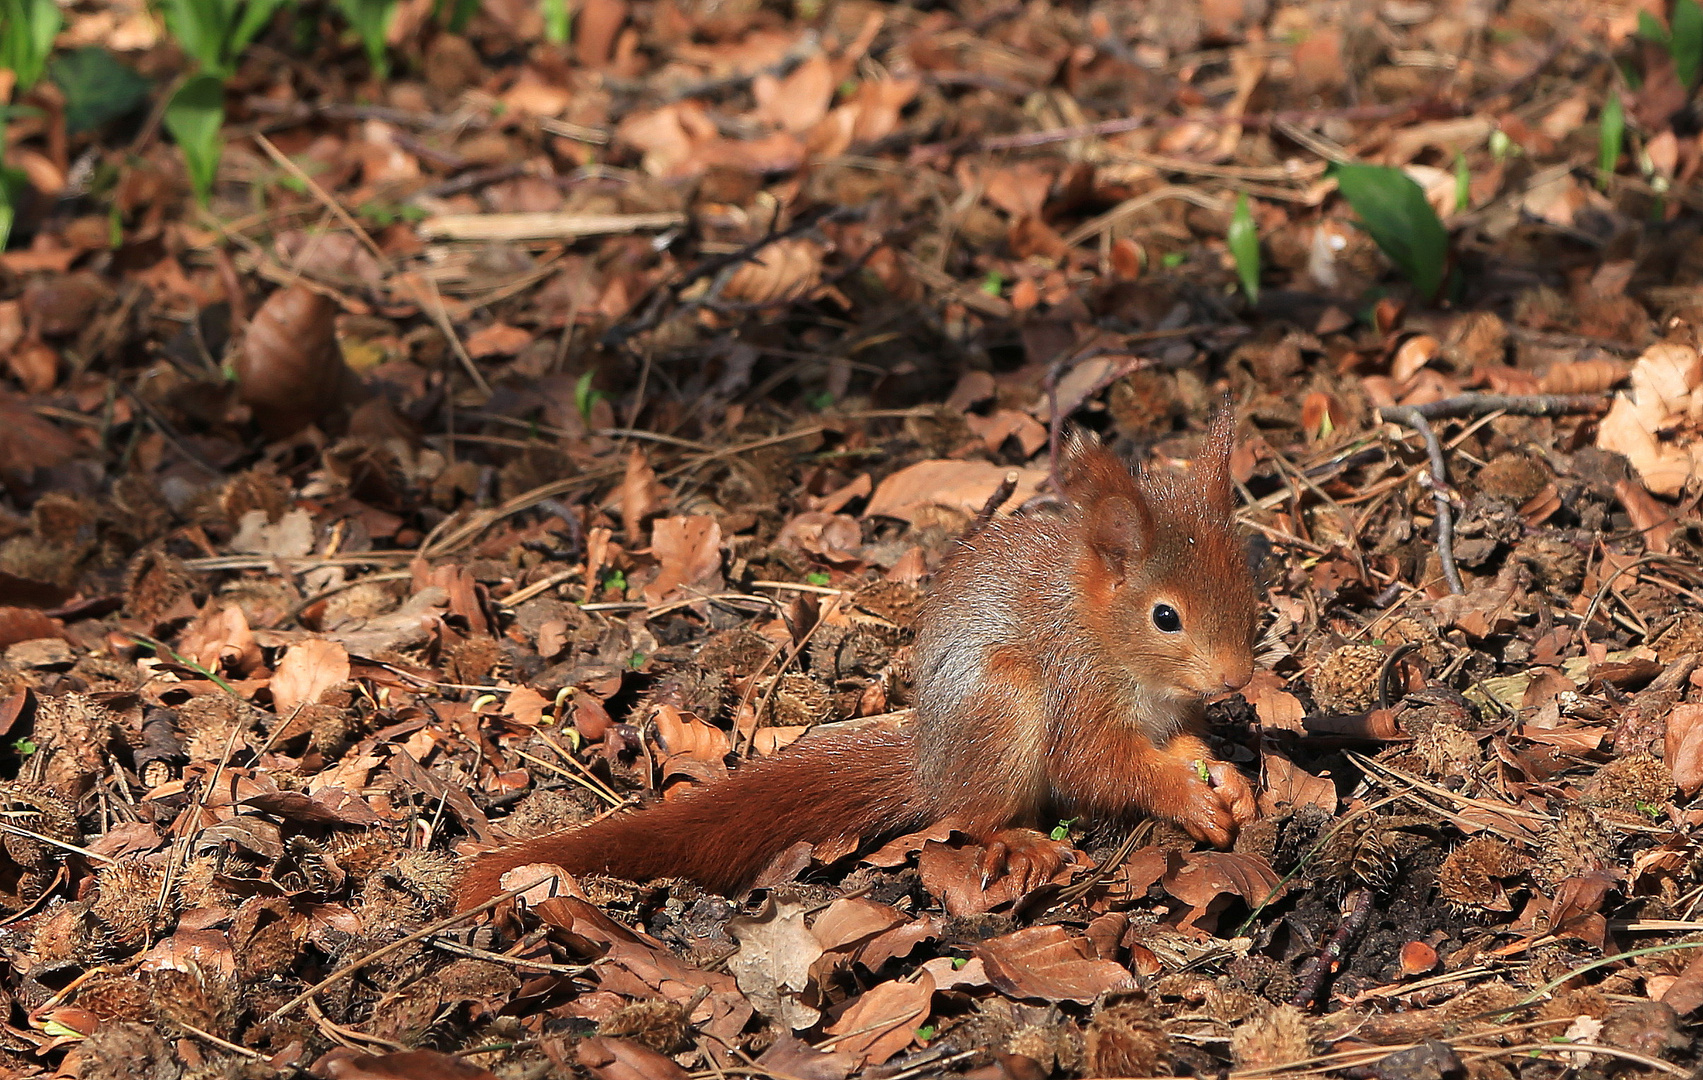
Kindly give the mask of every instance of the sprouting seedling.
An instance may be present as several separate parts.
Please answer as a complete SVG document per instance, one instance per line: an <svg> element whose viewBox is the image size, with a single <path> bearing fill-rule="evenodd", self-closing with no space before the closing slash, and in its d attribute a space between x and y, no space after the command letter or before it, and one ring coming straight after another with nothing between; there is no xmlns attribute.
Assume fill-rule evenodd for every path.
<svg viewBox="0 0 1703 1080"><path fill-rule="evenodd" d="M593 388L592 384L596 376L596 369L587 369L576 382L574 392L574 399L577 411L586 422L590 423L592 411L598 401L604 399L604 393Z"/></svg>
<svg viewBox="0 0 1703 1080"><path fill-rule="evenodd" d="M1250 303L1257 304L1259 297L1261 269L1258 231L1252 218L1250 204L1246 194L1242 193L1238 195L1226 238L1243 291Z"/></svg>
<svg viewBox="0 0 1703 1080"><path fill-rule="evenodd" d="M1070 827L1079 819L1075 818L1062 819L1049 833L1050 838L1055 841L1063 841L1068 835Z"/></svg>
<svg viewBox="0 0 1703 1080"><path fill-rule="evenodd" d="M1603 191L1607 190L1619 160L1625 129L1625 120L1623 106L1618 92L1611 88L1600 114L1599 130L1598 186Z"/></svg>

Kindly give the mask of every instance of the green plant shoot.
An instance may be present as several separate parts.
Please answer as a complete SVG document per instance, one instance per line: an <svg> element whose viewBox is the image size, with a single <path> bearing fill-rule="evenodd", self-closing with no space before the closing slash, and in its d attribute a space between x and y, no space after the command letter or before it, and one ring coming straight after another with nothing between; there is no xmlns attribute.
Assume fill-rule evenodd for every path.
<svg viewBox="0 0 1703 1080"><path fill-rule="evenodd" d="M1602 190L1607 190L1619 160L1625 129L1625 117L1619 93L1611 88L1600 114L1599 127L1598 187Z"/></svg>
<svg viewBox="0 0 1703 1080"><path fill-rule="evenodd" d="M20 94L34 85L44 73L54 40L62 24L62 17L55 0L0 0L0 68L12 69L16 78L15 94Z"/></svg>
<svg viewBox="0 0 1703 1080"><path fill-rule="evenodd" d="M380 79L387 78L389 73L387 46L387 35L397 4L396 0L337 0L336 5L360 37L367 53L373 74Z"/></svg>
<svg viewBox="0 0 1703 1080"><path fill-rule="evenodd" d="M213 75L203 74L191 78L175 94L164 115L164 126L178 144L185 158L188 173L198 201L205 207L209 200L223 144L220 132L224 118L223 81Z"/></svg>
<svg viewBox="0 0 1703 1080"><path fill-rule="evenodd" d="M545 37L548 42L559 45L565 44L570 40L572 25L572 11L566 0L541 0L540 10L543 18Z"/></svg>
<svg viewBox="0 0 1703 1080"><path fill-rule="evenodd" d="M1232 255L1242 288L1250 303L1257 304L1259 297L1261 270L1259 238L1251 213L1250 203L1244 192L1238 196L1227 234L1227 244Z"/></svg>
<svg viewBox="0 0 1703 1080"><path fill-rule="evenodd" d="M202 73L223 78L233 73L240 54L264 27L284 0L165 0L162 6L168 28L183 50L198 63Z"/></svg>
<svg viewBox="0 0 1703 1080"><path fill-rule="evenodd" d="M1448 258L1449 240L1447 231L1418 184L1398 168L1357 164L1336 164L1326 173L1337 180L1339 191L1358 215L1365 230L1427 300L1435 298L1442 285Z"/></svg>

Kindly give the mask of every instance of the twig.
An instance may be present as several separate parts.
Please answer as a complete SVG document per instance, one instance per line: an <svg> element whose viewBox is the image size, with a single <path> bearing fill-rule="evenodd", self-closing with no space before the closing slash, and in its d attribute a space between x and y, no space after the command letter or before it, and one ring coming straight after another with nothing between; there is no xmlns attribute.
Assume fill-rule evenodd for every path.
<svg viewBox="0 0 1703 1080"><path fill-rule="evenodd" d="M1436 538L1440 563L1451 593L1461 596L1465 591L1454 557L1452 542L1452 512L1447 485L1447 475L1442 449L1426 415L1419 406L1382 407L1378 412L1382 421L1404 425L1418 432L1425 441L1431 464L1431 475L1429 484L1422 474L1420 482L1430 489L1436 512Z"/></svg>
<svg viewBox="0 0 1703 1080"><path fill-rule="evenodd" d="M1019 475L1016 470L1010 470L1005 475L1000 484L990 496L976 517L969 530L970 535L981 532L988 524L1001 506L1011 497L1017 486Z"/></svg>
<svg viewBox="0 0 1703 1080"><path fill-rule="evenodd" d="M1595 411L1605 408L1608 404L1602 395L1592 394L1512 395L1490 394L1463 394L1415 406L1388 407L1380 409L1380 415L1389 421L1393 412L1407 412L1427 420L1475 417L1494 412L1526 416L1554 416Z"/></svg>
<svg viewBox="0 0 1703 1080"><path fill-rule="evenodd" d="M652 213L604 214L548 212L528 212L438 215L420 222L418 231L422 238L438 240L510 242L544 240L569 240L592 236L670 229L685 225L689 219L683 212L665 211Z"/></svg>
<svg viewBox="0 0 1703 1080"><path fill-rule="evenodd" d="M347 227L374 256L387 273L394 268L391 259L344 207L298 165L286 156L264 135L256 132L252 137L265 153L281 168L287 172L302 185Z"/></svg>
<svg viewBox="0 0 1703 1080"><path fill-rule="evenodd" d="M430 288L430 312L463 367L477 388L488 402L493 396L492 389L465 348L454 328L435 280L428 276L426 280Z"/></svg>
<svg viewBox="0 0 1703 1080"><path fill-rule="evenodd" d="M1310 1009L1321 992L1328 977L1340 967L1351 942L1365 929L1373 910L1374 891L1364 886L1355 890L1345 903L1345 913L1340 924L1324 949L1311 959L1298 977L1299 987L1290 1003L1303 1010Z"/></svg>
<svg viewBox="0 0 1703 1080"><path fill-rule="evenodd" d="M1125 133L1146 128L1167 128L1199 124L1215 127L1238 125L1246 127L1267 127L1283 122L1305 123L1322 119L1368 120L1385 119L1415 110L1414 103L1399 105L1359 107L1330 110L1299 110L1246 114L1221 114L1214 116L1161 117L1157 116L1130 117L981 140L977 145L982 150L1019 149L1078 139Z"/></svg>

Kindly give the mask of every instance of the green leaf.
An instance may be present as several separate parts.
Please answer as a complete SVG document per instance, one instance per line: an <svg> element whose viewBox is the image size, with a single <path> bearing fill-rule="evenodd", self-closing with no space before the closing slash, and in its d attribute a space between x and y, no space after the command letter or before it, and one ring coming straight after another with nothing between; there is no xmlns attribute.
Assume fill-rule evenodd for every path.
<svg viewBox="0 0 1703 1080"><path fill-rule="evenodd" d="M1676 71L1683 84L1688 87L1696 86L1700 68L1703 64L1703 7L1695 0L1675 0L1672 15L1671 41L1669 47Z"/></svg>
<svg viewBox="0 0 1703 1080"><path fill-rule="evenodd" d="M990 270L980 284L979 289L988 296L998 297L1003 290L1004 280L1002 275L996 270Z"/></svg>
<svg viewBox="0 0 1703 1080"><path fill-rule="evenodd" d="M20 170L0 166L0 251L4 250L15 215L15 202L24 189L28 181L26 175ZM6 108L0 107L0 151L4 150Z"/></svg>
<svg viewBox="0 0 1703 1080"><path fill-rule="evenodd" d="M183 152L190 178L199 202L205 206L209 199L222 148L220 133L224 117L223 82L213 75L199 75L186 82L174 96L164 115L164 124Z"/></svg>
<svg viewBox="0 0 1703 1080"><path fill-rule="evenodd" d="M580 376L575 385L574 394L576 409L585 421L590 422L592 411L597 401L604 397L603 393L592 388L592 383L596 375L596 369L589 369Z"/></svg>
<svg viewBox="0 0 1703 1080"><path fill-rule="evenodd" d="M1181 251L1172 251L1164 254L1161 258L1161 262L1162 266L1168 269L1175 268L1181 265L1185 260L1187 256L1185 252Z"/></svg>
<svg viewBox="0 0 1703 1080"><path fill-rule="evenodd" d="M55 0L0 0L0 68L10 68L16 75L15 97L31 87L42 77L56 36L62 24L62 17Z"/></svg>
<svg viewBox="0 0 1703 1080"><path fill-rule="evenodd" d="M453 7L448 22L448 29L455 34L463 34L473 15L477 13L481 5L481 0L454 0Z"/></svg>
<svg viewBox="0 0 1703 1080"><path fill-rule="evenodd" d="M1619 93L1611 86L1599 119L1599 138L1598 187L1606 192L1620 157L1625 128L1625 117Z"/></svg>
<svg viewBox="0 0 1703 1080"><path fill-rule="evenodd" d="M1671 48L1671 34L1667 28L1647 10L1640 10L1637 17L1638 21L1638 36L1644 39Z"/></svg>
<svg viewBox="0 0 1703 1080"><path fill-rule="evenodd" d="M146 103L150 86L148 81L128 66L118 61L108 50L97 47L85 47L55 57L49 64L49 76L66 96L65 117L68 135L75 135L94 130L134 111Z"/></svg>
<svg viewBox="0 0 1703 1080"><path fill-rule="evenodd" d="M829 585L831 577L828 573L819 571L806 574L806 583L820 587L825 587Z"/></svg>
<svg viewBox="0 0 1703 1080"><path fill-rule="evenodd" d="M373 74L380 79L388 78L389 68L386 40L391 20L397 5L396 0L337 0L336 5L360 37L366 49Z"/></svg>
<svg viewBox="0 0 1703 1080"><path fill-rule="evenodd" d="M1455 165L1455 209L1457 213L1470 209L1471 197L1471 176L1464 153L1457 153Z"/></svg>
<svg viewBox="0 0 1703 1080"><path fill-rule="evenodd" d="M1261 271L1259 237L1251 213L1250 205L1246 193L1241 193L1238 197L1226 237L1228 246L1233 258L1242 288L1250 303L1257 304L1259 296Z"/></svg>
<svg viewBox="0 0 1703 1080"><path fill-rule="evenodd" d="M1449 246L1448 234L1419 185L1398 168L1353 164L1333 164L1327 174L1336 178L1339 190L1360 218L1363 226L1386 255L1394 262L1427 300L1435 298L1443 282Z"/></svg>
<svg viewBox="0 0 1703 1080"><path fill-rule="evenodd" d="M572 25L572 10L565 0L541 0L540 10L544 21L544 29L546 40L553 44L565 44L570 40Z"/></svg>

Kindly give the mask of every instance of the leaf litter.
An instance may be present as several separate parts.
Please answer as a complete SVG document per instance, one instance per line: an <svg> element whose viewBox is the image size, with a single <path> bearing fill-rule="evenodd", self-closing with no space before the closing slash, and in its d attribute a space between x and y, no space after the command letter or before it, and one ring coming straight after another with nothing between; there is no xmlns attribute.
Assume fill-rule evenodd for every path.
<svg viewBox="0 0 1703 1080"><path fill-rule="evenodd" d="M1388 3L1347 20L1319 5L774 5L594 0L559 47L526 5L485 4L460 33L416 10L391 35L397 78L376 83L348 42L274 23L230 83L225 147L209 213L197 212L177 149L132 118L73 133L52 87L6 113L6 162L27 185L0 266L0 820L1 1074L90 1077L965 1076L1524 1077L1689 1075L1697 1065L1703 685L1697 498L1703 482L1695 64L1676 29L1696 6ZM1228 391L1244 421L1233 467L1270 582L1261 673L1211 714L1222 753L1261 780L1261 817L1228 852L1202 851L1168 826L1057 823L1076 860L1026 895L979 877L976 849L946 825L865 850L796 848L742 901L686 883L557 878L474 922L445 920L461 861L478 848L717 780L821 724L904 722L910 633L932 567L998 491L1006 514L1049 496L1052 439L1075 420L1143 463L1185 460L1210 405ZM148 79L175 68L171 47L138 8L95 3L68 8L64 46L101 45Z"/></svg>

